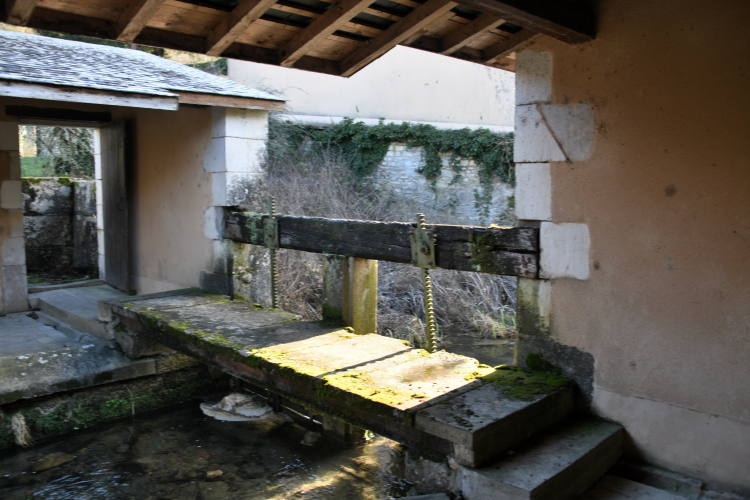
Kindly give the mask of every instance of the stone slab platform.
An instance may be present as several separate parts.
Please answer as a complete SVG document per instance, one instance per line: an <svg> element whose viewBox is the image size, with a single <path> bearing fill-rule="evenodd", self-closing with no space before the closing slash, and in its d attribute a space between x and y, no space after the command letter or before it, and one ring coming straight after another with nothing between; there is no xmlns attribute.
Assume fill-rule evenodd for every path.
<svg viewBox="0 0 750 500"><path fill-rule="evenodd" d="M222 296L200 294L195 290L99 302L99 318L119 320L120 326L201 360L249 382L263 386L292 400L354 425L366 428L406 444L445 454L454 454L460 463L476 467L521 440L565 416L573 407L572 389L566 379L548 374L533 374L507 367L496 370L467 357L444 352L432 353L409 347L403 341L374 334L357 335L348 330L298 320L294 315L282 311L257 308L243 301L231 301ZM545 414L540 417L533 416L539 411Z"/></svg>

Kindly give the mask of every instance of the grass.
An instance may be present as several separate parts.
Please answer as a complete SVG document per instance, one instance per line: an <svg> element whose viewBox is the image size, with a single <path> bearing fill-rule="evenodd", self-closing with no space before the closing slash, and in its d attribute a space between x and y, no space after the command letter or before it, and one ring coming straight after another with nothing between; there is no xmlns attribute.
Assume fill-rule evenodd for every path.
<svg viewBox="0 0 750 500"><path fill-rule="evenodd" d="M47 166L51 161L53 157L21 157L21 173L22 177L51 177L56 175L52 168Z"/></svg>

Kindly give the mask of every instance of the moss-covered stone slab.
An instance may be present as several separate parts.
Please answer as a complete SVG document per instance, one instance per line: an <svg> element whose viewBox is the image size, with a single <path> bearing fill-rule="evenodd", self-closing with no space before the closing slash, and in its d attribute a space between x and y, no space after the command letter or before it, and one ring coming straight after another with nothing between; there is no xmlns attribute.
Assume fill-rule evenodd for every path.
<svg viewBox="0 0 750 500"><path fill-rule="evenodd" d="M480 465L560 420L573 411L574 404L573 387L566 379L547 373L534 373L513 369L499 369L478 380L482 383L480 387L440 402L419 412L415 419L415 426L424 431L445 436L453 442L455 458L462 464L474 463Z"/></svg>
<svg viewBox="0 0 750 500"><path fill-rule="evenodd" d="M572 391L563 388L567 380L552 374L536 375L513 369L494 369L467 357L445 352L431 353L410 347L400 340L374 334L356 335L349 329L327 328L317 323L301 322L294 315L281 311L258 308L245 302L215 297L210 301L194 299L187 300L171 299L143 300L112 305L124 326L254 384L265 387L313 410L374 431L406 444L456 456L462 464L475 465L496 453L501 446L516 442L512 438L496 436L506 433L522 436L557 419L572 408ZM547 412L538 418L533 407ZM516 422L516 427L497 422ZM543 403L549 393L553 399Z"/></svg>

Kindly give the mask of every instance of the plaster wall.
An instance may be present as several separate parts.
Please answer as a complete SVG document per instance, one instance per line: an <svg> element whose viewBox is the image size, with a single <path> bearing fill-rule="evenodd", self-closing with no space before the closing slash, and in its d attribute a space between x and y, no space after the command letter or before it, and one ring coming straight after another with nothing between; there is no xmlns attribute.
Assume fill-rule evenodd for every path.
<svg viewBox="0 0 750 500"><path fill-rule="evenodd" d="M203 167L203 157L211 141L211 108L183 108L176 111L119 108L113 114L113 118L124 118L130 120L131 127L125 131L133 136L125 144L131 144L135 151L131 164L134 168L130 180L130 193L131 286L140 294L200 285L200 272L212 268L213 250L212 241L203 236L204 212L211 204L211 176Z"/></svg>
<svg viewBox="0 0 750 500"><path fill-rule="evenodd" d="M589 267L575 276L548 274L550 291L541 307L548 316L526 332L594 356L592 407L597 413L625 424L630 437L629 455L694 476L744 495L750 493L750 244L750 35L744 24L750 16L750 4L741 0L695 1L603 0L598 7L598 35L593 42L570 46L544 37L518 56L519 112L528 121L517 121L517 145L529 138L548 148L544 158L522 157L515 160L535 165L526 185L543 184L547 175L551 185L522 200L520 184L518 204L529 208L527 219L549 220L544 224L576 224L586 228L590 246L575 249L577 266ZM533 114L551 107L590 106L591 118L568 120L568 137L556 133L555 118L535 122ZM575 155L570 155L564 141L575 141ZM542 260L544 268L545 237L542 223Z"/></svg>
<svg viewBox="0 0 750 500"><path fill-rule="evenodd" d="M229 60L228 73L230 79L248 86L274 92L288 100L288 111L293 114L323 117L342 117L437 122L467 125L500 126L512 130L514 118L514 100L515 78L513 73L410 48L398 46L351 77L346 78L242 61Z"/></svg>

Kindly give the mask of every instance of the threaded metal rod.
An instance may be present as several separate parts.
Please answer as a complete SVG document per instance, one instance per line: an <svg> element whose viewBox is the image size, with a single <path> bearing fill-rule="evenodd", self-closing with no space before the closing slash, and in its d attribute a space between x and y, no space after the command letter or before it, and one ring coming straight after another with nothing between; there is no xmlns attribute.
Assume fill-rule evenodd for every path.
<svg viewBox="0 0 750 500"><path fill-rule="evenodd" d="M271 282L271 307L276 310L279 306L278 287L278 271L276 255L276 248L270 248L270 260ZM269 214L271 218L275 217L275 198L269 195Z"/></svg>
<svg viewBox="0 0 750 500"><path fill-rule="evenodd" d="M436 332L436 327L433 306L433 295L431 279L428 269L422 267L422 277L424 296L424 303L426 324L425 326L426 350L430 353L435 352L437 343ZM417 214L418 220L418 227L425 230L425 217L423 213Z"/></svg>

